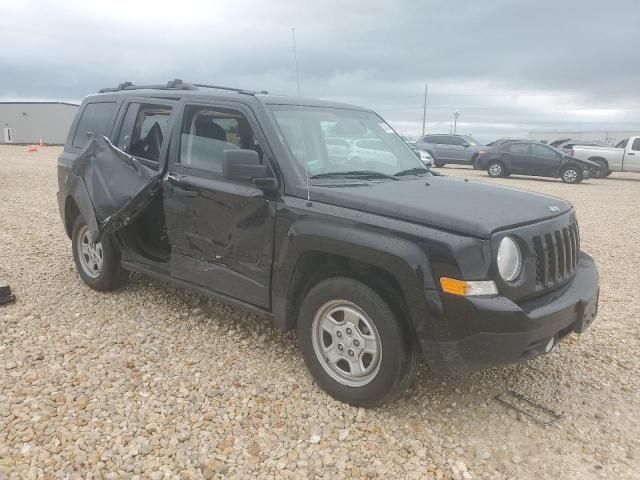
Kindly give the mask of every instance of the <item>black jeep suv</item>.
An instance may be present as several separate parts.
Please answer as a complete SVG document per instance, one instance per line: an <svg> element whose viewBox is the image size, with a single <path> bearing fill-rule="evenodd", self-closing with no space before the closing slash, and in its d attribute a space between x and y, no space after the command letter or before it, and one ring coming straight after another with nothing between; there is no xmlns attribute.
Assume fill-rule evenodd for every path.
<svg viewBox="0 0 640 480"><path fill-rule="evenodd" d="M422 358L434 372L456 373L524 359L549 351L566 334L585 331L596 315L599 290L598 274L592 257L580 251L580 235L573 206L564 200L503 187L432 174L382 118L368 109L322 101L285 97L174 80L165 85L137 86L127 83L84 99L59 159L59 208L81 279L95 290L110 290L123 285L130 271L140 272L267 315L282 329L296 328L305 362L318 384L335 398L355 405L374 406L389 400L409 385ZM366 140L377 148L348 151ZM336 137L344 141L335 149Z"/></svg>

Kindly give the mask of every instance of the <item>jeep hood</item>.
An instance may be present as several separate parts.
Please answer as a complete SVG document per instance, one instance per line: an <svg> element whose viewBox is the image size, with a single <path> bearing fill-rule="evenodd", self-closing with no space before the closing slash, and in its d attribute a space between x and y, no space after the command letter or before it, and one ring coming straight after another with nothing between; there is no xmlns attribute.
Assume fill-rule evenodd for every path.
<svg viewBox="0 0 640 480"><path fill-rule="evenodd" d="M369 181L361 183L314 185L312 189L312 200L404 220L449 231L482 238L489 238L493 232L510 227L539 221L560 215L572 209L571 203L561 199L517 189L445 176L435 176L409 180L397 180Z"/></svg>

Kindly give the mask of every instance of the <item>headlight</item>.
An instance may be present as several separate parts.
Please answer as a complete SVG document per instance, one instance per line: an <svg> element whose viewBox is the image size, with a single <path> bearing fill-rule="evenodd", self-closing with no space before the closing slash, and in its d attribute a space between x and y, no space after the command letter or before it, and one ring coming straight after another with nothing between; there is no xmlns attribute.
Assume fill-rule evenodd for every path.
<svg viewBox="0 0 640 480"><path fill-rule="evenodd" d="M513 239L509 237L504 237L501 242L498 250L497 261L498 270L502 278L506 281L514 281L519 275L522 268L522 256L519 247Z"/></svg>

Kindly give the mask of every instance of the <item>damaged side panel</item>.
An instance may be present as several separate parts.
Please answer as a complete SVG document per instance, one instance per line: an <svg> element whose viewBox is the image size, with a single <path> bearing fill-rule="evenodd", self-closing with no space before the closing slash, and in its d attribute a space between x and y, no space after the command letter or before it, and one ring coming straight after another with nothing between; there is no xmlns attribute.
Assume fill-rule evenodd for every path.
<svg viewBox="0 0 640 480"><path fill-rule="evenodd" d="M114 146L106 137L91 134L91 139L79 156L74 161L72 167L73 179L70 188L70 192L87 224L94 241L98 241L102 235L114 232L128 225L161 193L163 172L146 166L139 160Z"/></svg>

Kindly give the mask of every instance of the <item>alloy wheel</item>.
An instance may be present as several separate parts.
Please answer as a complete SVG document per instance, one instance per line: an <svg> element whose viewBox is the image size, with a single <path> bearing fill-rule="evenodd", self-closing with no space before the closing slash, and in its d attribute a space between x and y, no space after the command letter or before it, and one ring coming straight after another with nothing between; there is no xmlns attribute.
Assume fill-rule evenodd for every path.
<svg viewBox="0 0 640 480"><path fill-rule="evenodd" d="M335 300L326 303L319 308L314 317L312 327L312 342L315 355L327 374L342 385L354 387L360 387L368 384L375 378L381 365L382 353L382 346L378 332L374 324L367 314L354 303L343 300Z"/></svg>
<svg viewBox="0 0 640 480"><path fill-rule="evenodd" d="M498 163L494 163L490 165L489 170L489 174L492 176L498 177L502 175L502 166Z"/></svg>
<svg viewBox="0 0 640 480"><path fill-rule="evenodd" d="M578 177L578 173L576 170L572 169L568 169L564 171L563 175L563 179L568 183L575 183Z"/></svg>
<svg viewBox="0 0 640 480"><path fill-rule="evenodd" d="M99 277L102 272L103 266L103 249L100 242L91 242L88 226L84 225L78 232L78 240L77 245L80 264L85 274L90 277L95 278Z"/></svg>

